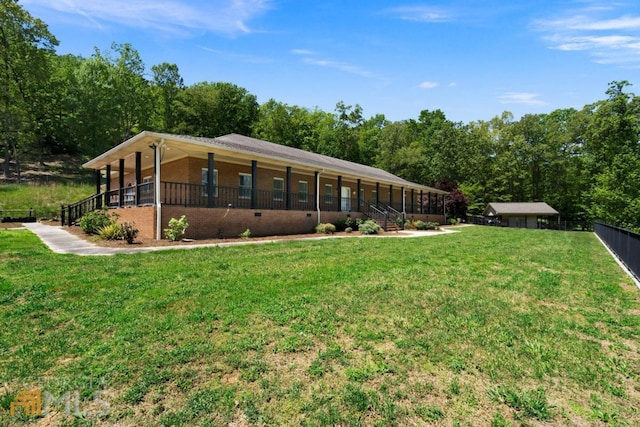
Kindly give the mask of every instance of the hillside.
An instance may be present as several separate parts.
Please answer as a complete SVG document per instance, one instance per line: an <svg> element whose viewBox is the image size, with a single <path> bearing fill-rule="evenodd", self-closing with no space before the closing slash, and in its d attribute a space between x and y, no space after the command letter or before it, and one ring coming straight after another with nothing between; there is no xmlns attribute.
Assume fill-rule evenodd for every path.
<svg viewBox="0 0 640 427"><path fill-rule="evenodd" d="M35 161L26 161L21 164L20 185L15 171L15 164L10 165L14 176L6 180L4 175L0 173L0 218L9 217L28 217L30 208L36 211L32 214L39 219L44 218L50 219L59 215L61 205L75 202L92 194L95 190L93 171L82 169L83 158L65 155L44 157L42 163ZM4 166L4 161L0 159L0 172Z"/></svg>
<svg viewBox="0 0 640 427"><path fill-rule="evenodd" d="M48 155L50 156L43 156L41 163L38 159L29 159L21 161L20 166L20 184L33 183L41 184L46 183L92 183L94 179L92 171L81 168L85 160L82 156L72 155ZM10 163L11 176L8 178L4 176L4 159L0 159L0 184L14 183L18 183L18 176L15 161Z"/></svg>

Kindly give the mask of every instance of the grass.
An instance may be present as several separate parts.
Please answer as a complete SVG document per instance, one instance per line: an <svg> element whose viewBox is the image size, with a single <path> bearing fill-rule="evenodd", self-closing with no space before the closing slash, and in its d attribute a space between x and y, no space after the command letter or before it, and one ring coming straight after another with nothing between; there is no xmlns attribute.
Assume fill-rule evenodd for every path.
<svg viewBox="0 0 640 427"><path fill-rule="evenodd" d="M26 230L0 230L0 315L4 322L0 338L0 425L20 425L22 417L9 417L8 406L19 390L38 387L58 401L44 418L60 425L245 425L495 425L640 425L639 353L640 331L640 302L638 292L592 234L472 227L455 234L413 239L352 238L90 258L52 254ZM64 393L75 390L70 399L86 414L82 417L65 414Z"/></svg>
<svg viewBox="0 0 640 427"><path fill-rule="evenodd" d="M74 203L95 193L95 185L83 184L48 184L44 185L34 184L27 184L23 185L13 184L0 184L0 211L7 210L25 210L25 213L17 213L21 216L25 216L29 209L35 209L35 215L39 218L45 218L49 219L60 214L60 209L62 204Z"/></svg>

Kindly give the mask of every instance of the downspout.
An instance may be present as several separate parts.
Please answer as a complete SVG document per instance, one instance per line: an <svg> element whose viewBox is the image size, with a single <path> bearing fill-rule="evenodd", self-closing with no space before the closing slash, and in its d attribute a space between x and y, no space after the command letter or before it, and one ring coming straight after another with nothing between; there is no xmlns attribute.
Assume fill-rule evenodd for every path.
<svg viewBox="0 0 640 427"><path fill-rule="evenodd" d="M156 240L161 240L162 236L162 232L161 221L162 217L161 206L161 195L160 180L161 172L160 174L161 162L161 148L165 143L163 137L159 144L153 144L154 149L155 173L154 181L155 183L155 192L156 214Z"/></svg>
<svg viewBox="0 0 640 427"><path fill-rule="evenodd" d="M316 172L316 199L317 219L317 224L321 224L320 198L320 190L319 192L320 186L320 172ZM324 172L324 169L321 171Z"/></svg>

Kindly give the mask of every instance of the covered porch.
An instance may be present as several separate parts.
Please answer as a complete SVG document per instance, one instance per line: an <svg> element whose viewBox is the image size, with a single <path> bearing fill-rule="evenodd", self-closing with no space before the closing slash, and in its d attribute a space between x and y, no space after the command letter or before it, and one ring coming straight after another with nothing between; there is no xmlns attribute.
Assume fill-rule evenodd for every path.
<svg viewBox="0 0 640 427"><path fill-rule="evenodd" d="M330 158L336 164L319 165L296 161L289 156L276 157L231 146L234 142L248 140L248 146L266 144L273 150L272 143L234 135L232 140L187 137L144 132L85 164L96 171L96 193L87 199L63 207L61 213L63 224L69 225L89 211L105 207L111 209L153 207L155 212L156 238L160 239L163 226L162 207L200 208L263 211L301 211L311 213L320 221L322 212L355 213L386 223L392 221L398 223L411 215L442 217L438 222L444 222L444 199L446 192L410 183L378 169ZM302 152L312 159L316 156L326 163L328 157ZM374 177L359 173L359 168L379 174ZM282 146L286 150L295 150L294 155L303 151ZM340 163L346 163L354 170L349 170Z"/></svg>

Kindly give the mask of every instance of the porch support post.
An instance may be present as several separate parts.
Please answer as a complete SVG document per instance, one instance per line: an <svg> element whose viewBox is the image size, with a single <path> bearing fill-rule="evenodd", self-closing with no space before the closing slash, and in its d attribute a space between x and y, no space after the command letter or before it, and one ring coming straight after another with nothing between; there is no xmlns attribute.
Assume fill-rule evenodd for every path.
<svg viewBox="0 0 640 427"><path fill-rule="evenodd" d="M96 172L96 196L100 195L101 185L101 169L97 169ZM103 205L102 202L103 202L103 198L101 197L97 197L96 200L96 207L97 209L101 209Z"/></svg>
<svg viewBox="0 0 640 427"><path fill-rule="evenodd" d="M415 195L413 187L410 194L411 196L410 212L413 214L415 213Z"/></svg>
<svg viewBox="0 0 640 427"><path fill-rule="evenodd" d="M105 185L106 187L105 189L106 193L110 192L111 190L111 164L107 164L106 167L106 181Z"/></svg>
<svg viewBox="0 0 640 427"><path fill-rule="evenodd" d="M389 197L388 202L389 206L393 208L393 187L391 184L389 187Z"/></svg>
<svg viewBox="0 0 640 427"><path fill-rule="evenodd" d="M338 211L342 211L342 205L343 207L342 200L342 177L340 174L337 178L337 195L338 205L337 209Z"/></svg>
<svg viewBox="0 0 640 427"><path fill-rule="evenodd" d="M376 182L376 199L375 201L376 207L379 207L380 193L380 186L379 182Z"/></svg>
<svg viewBox="0 0 640 427"><path fill-rule="evenodd" d="M432 214L432 201L431 192L428 192L428 203L427 214Z"/></svg>
<svg viewBox="0 0 640 427"><path fill-rule="evenodd" d="M288 166L287 168L286 166L286 175L285 190L286 194L285 209L290 211L291 207L291 197L292 199L291 189L292 167Z"/></svg>
<svg viewBox="0 0 640 427"><path fill-rule="evenodd" d="M442 194L442 214L445 215L445 221L446 219L446 209L445 204L446 194Z"/></svg>
<svg viewBox="0 0 640 427"><path fill-rule="evenodd" d="M214 159L214 153L208 153L208 158L207 181L207 208L213 208L215 199L214 198L214 170L215 166Z"/></svg>
<svg viewBox="0 0 640 427"><path fill-rule="evenodd" d="M141 152L137 151L139 152L135 152L135 204L137 207L140 203L141 181L142 181L141 174Z"/></svg>
<svg viewBox="0 0 640 427"><path fill-rule="evenodd" d="M361 183L361 179L357 179L357 211L360 212L361 212L362 206L361 189L362 188Z"/></svg>
<svg viewBox="0 0 640 427"><path fill-rule="evenodd" d="M424 199L423 190L420 190L420 206L419 213L422 214L424 213Z"/></svg>
<svg viewBox="0 0 640 427"><path fill-rule="evenodd" d="M401 187L402 201L402 213L405 214L406 214L406 197L405 188L403 187Z"/></svg>
<svg viewBox="0 0 640 427"><path fill-rule="evenodd" d="M257 209L258 201L258 182L257 178L258 170L257 161L252 159L252 177L251 200L251 209Z"/></svg>
<svg viewBox="0 0 640 427"><path fill-rule="evenodd" d="M105 189L104 206L108 207L110 203L111 181L111 164L107 164L106 167L106 176Z"/></svg>
<svg viewBox="0 0 640 427"><path fill-rule="evenodd" d="M119 208L124 206L124 175L125 159L121 158L120 160L119 158L119 172L118 170L119 178L119 200L118 204Z"/></svg>
<svg viewBox="0 0 640 427"><path fill-rule="evenodd" d="M96 169L95 173L96 185L96 195L100 194L101 184L101 169Z"/></svg>
<svg viewBox="0 0 640 427"><path fill-rule="evenodd" d="M319 172L316 171L314 174L315 188L315 193L314 204L314 208L317 212L317 223L319 224L321 220L320 205L320 199L319 201L320 196L319 192L320 180L320 176Z"/></svg>

